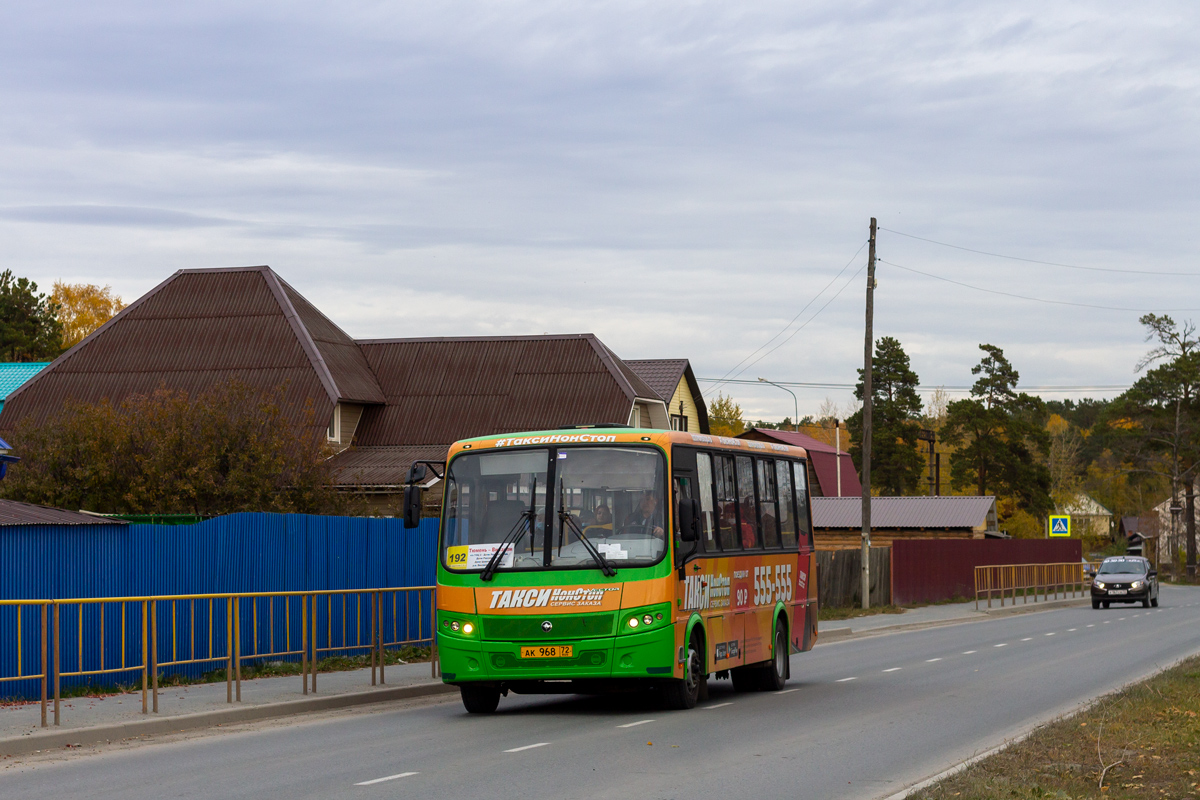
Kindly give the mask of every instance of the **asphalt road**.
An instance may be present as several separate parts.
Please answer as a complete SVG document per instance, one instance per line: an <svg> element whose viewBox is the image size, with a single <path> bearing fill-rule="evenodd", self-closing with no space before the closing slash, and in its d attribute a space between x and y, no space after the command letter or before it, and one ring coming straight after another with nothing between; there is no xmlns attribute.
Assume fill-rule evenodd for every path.
<svg viewBox="0 0 1200 800"><path fill-rule="evenodd" d="M726 681L712 682L710 701L691 711L667 712L644 698L508 697L492 717L469 717L457 701L405 708L388 707L330 720L297 720L290 725L77 756L63 761L21 763L0 773L0 797L203 798L519 798L869 798L885 796L1108 691L1200 651L1200 589L1163 588L1161 608L1069 608L835 643L792 658L792 680L782 693L736 694Z"/></svg>

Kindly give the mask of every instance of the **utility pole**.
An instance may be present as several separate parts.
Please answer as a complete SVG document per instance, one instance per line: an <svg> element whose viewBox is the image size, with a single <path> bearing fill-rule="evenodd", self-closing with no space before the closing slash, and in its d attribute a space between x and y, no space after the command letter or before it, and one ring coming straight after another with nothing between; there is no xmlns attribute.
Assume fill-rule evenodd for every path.
<svg viewBox="0 0 1200 800"><path fill-rule="evenodd" d="M872 374L873 344L873 293L875 286L876 235L877 221L871 217L866 290L864 378L863 409L862 474L861 591L863 610L870 607L870 567L871 491L870 475L872 443L872 409L873 401Z"/></svg>

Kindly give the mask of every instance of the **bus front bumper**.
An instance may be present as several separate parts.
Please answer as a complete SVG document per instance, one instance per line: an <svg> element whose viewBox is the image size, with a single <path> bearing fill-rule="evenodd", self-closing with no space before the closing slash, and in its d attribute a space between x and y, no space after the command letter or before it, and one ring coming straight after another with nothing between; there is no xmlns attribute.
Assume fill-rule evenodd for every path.
<svg viewBox="0 0 1200 800"><path fill-rule="evenodd" d="M482 681L519 684L528 681L563 681L595 679L661 679L673 677L675 672L675 632L673 624L666 624L656 630L566 641L473 641L442 635L438 638L438 652L443 680L447 683ZM568 658L522 658L521 646L572 645L572 656Z"/></svg>

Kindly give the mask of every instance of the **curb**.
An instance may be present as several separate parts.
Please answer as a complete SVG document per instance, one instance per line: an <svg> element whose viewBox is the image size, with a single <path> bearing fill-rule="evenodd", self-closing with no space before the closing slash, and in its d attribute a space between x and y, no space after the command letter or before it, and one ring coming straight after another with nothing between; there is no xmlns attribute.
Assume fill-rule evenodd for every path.
<svg viewBox="0 0 1200 800"><path fill-rule="evenodd" d="M1090 599L1085 597L1043 602L1033 604L980 610L976 616L893 625L855 631L850 628L837 628L822 633L818 627L818 640L816 646L894 633L899 633L978 622L993 618L1086 605L1090 603Z"/></svg>
<svg viewBox="0 0 1200 800"><path fill-rule="evenodd" d="M192 730L226 724L265 720L319 711L331 710L398 700L418 698L459 691L457 687L439 682L382 689L217 710L50 732L0 739L0 756L23 755L39 751L102 743L122 739Z"/></svg>

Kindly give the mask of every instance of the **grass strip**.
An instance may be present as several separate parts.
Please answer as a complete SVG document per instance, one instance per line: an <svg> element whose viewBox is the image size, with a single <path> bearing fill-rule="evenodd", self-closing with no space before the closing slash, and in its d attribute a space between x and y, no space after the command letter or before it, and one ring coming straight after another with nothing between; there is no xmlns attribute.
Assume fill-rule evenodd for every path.
<svg viewBox="0 0 1200 800"><path fill-rule="evenodd" d="M1071 800L1096 797L1136 800L1151 798L1200 798L1200 656L1190 658L1154 677L1104 697L1089 709L1039 728L1032 735L934 785L909 795L910 800L951 800L958 797L973 800Z"/></svg>

